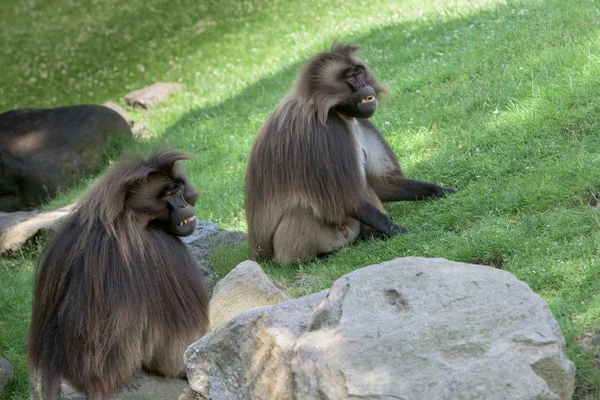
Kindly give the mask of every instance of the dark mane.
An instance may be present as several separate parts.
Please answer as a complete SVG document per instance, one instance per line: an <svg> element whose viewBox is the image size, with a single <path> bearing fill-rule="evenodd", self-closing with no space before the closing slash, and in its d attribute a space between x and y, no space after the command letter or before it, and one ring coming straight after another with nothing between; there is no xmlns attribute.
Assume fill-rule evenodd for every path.
<svg viewBox="0 0 600 400"><path fill-rule="evenodd" d="M137 185L144 185L147 181L149 176L159 171L169 171L177 161L190 159L184 152L164 150L155 152L147 158L137 158L130 161L113 166L86 192L70 218L82 225L83 233L74 244L75 252L82 253L88 245L87 237L93 227L100 223L107 234L113 237L120 251L121 257L125 260L131 259L130 249L138 249L141 257L145 258L143 240L140 233L149 222L146 218L127 209L125 201L131 189Z"/></svg>
<svg viewBox="0 0 600 400"><path fill-rule="evenodd" d="M208 295L196 263L180 239L169 234L149 223L151 217L132 210L126 204L131 188L146 184L153 174L172 170L175 162L188 158L184 153L173 151L156 152L146 159L138 159L113 167L90 188L44 253L37 267L32 320L28 342L28 357L32 370L41 375L43 395L53 399L61 375L76 389L91 395L104 398L117 388L127 384L133 371L141 368L144 355L156 345L153 340L167 341L200 336L208 325Z"/></svg>

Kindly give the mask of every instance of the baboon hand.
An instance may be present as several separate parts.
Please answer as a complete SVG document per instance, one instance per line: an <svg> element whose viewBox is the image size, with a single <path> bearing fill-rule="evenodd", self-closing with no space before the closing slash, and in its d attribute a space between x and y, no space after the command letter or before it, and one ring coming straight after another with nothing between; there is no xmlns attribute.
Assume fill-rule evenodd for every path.
<svg viewBox="0 0 600 400"><path fill-rule="evenodd" d="M441 186L437 188L434 194L435 197L443 197L447 195L452 195L457 193L457 190L453 188L447 187L441 187Z"/></svg>
<svg viewBox="0 0 600 400"><path fill-rule="evenodd" d="M401 234L408 233L408 230L395 224L396 223L392 223L392 224L390 227L391 235L389 236L396 236Z"/></svg>

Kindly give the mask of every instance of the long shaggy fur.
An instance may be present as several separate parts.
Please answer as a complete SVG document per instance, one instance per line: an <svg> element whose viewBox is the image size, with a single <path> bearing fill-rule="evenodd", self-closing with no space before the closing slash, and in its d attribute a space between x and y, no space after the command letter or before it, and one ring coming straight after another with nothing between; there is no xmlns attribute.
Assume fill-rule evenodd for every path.
<svg viewBox="0 0 600 400"><path fill-rule="evenodd" d="M359 47L347 45L338 45L328 52L320 53L307 63L301 73L296 86L265 124L256 141L250 156L248 172L246 179L246 214L248 219L249 241L257 260L273 258L273 235L283 215L294 210L308 210L328 224L340 226L360 205L366 195L366 186L360 179L361 173L354 140L347 132L340 116L332 111L335 106L346 101L347 89L339 78L340 70L350 62L363 65L365 69L365 80L380 94L386 91L384 86L376 81L369 68L355 54Z"/></svg>
<svg viewBox="0 0 600 400"><path fill-rule="evenodd" d="M28 341L28 355L30 367L41 379L44 398L54 399L57 395L62 378L76 389L93 397L104 398L129 382L134 372L142 367L172 377L182 374L183 349L205 333L208 325L208 294L197 266L182 241L151 225L149 215L132 211L127 205L129 196L148 182L149 176L160 171L171 171L174 163L186 157L178 152L155 153L147 160L136 161L116 167L99 180L68 219L57 236L47 249L38 266L35 288L32 320ZM181 353L163 355L172 351Z"/></svg>
<svg viewBox="0 0 600 400"><path fill-rule="evenodd" d="M245 193L249 243L255 259L272 259L279 264L291 264L304 261L314 256L329 254L361 237L396 235L404 231L390 219L382 201L411 201L453 194L455 190L428 182L405 178L396 156L379 131L368 119L376 109L377 104L359 106L373 101L373 93L378 97L387 90L375 78L368 66L356 55L357 47L348 45L338 45L328 52L320 53L305 64L295 87L265 124L254 145L249 159Z"/></svg>

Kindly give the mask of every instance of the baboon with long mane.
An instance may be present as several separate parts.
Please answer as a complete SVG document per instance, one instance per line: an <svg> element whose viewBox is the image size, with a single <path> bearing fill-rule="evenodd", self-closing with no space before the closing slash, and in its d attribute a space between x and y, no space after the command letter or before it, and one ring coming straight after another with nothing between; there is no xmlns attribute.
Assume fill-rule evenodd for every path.
<svg viewBox="0 0 600 400"><path fill-rule="evenodd" d="M178 236L187 236L194 231L196 224L194 205L198 196L189 179L176 162L187 157L178 151L155 152L148 158L118 165L105 175L89 190L43 255L37 269L32 318L28 340L28 358L31 372L41 381L42 399L58 399L61 379L88 396L105 399L119 388L128 384L135 372L142 368L169 377L182 376L185 372L183 357L186 347L200 338L208 328L208 293L196 263Z"/></svg>
<svg viewBox="0 0 600 400"><path fill-rule="evenodd" d="M387 90L377 81L367 64L356 55L358 47L347 45L336 45L330 51L321 53L306 63L295 87L266 122L255 143L250 156L246 178L245 201L249 240L255 260L272 259L279 264L290 264L300 262L316 256L330 253L362 236L394 236L404 231L389 218L381 202L405 200L420 200L455 193L454 189L405 177L395 155L379 131L368 119L376 112L378 96Z"/></svg>

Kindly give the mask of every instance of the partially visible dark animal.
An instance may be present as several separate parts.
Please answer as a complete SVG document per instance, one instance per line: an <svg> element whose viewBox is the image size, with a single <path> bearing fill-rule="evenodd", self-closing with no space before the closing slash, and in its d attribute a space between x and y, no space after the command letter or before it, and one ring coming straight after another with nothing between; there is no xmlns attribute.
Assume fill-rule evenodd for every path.
<svg viewBox="0 0 600 400"><path fill-rule="evenodd" d="M359 47L338 44L331 51L320 53L305 65L296 86L265 124L255 143L250 156L246 180L245 203L250 244L256 260L271 259L280 264L290 264L304 261L314 256L329 254L362 236L393 236L403 232L387 215L382 202L404 200L419 200L454 193L454 189L426 182L405 178L395 155L381 134L368 119L375 114L378 96L387 90L376 79L366 63L355 54Z"/></svg>
<svg viewBox="0 0 600 400"><path fill-rule="evenodd" d="M114 147L115 138L132 138L132 133L128 123L116 112L106 107L95 105L79 105L52 109L17 109L0 114L0 211L8 212L33 208L55 197L59 189L68 188L76 184L84 177L101 167L105 159L106 151Z"/></svg>
<svg viewBox="0 0 600 400"><path fill-rule="evenodd" d="M154 153L148 159L135 161L116 166L105 175L91 188L45 252L38 267L35 286L32 319L28 340L28 358L31 371L41 380L43 399L57 399L61 378L75 389L95 398L107 398L117 389L128 384L133 374L141 368L169 377L177 377L184 374L183 354L187 346L199 339L208 329L208 294L198 266L178 236L187 236L194 231L196 224L194 205L198 195L182 169L174 163L187 157L180 152L168 151Z"/></svg>

